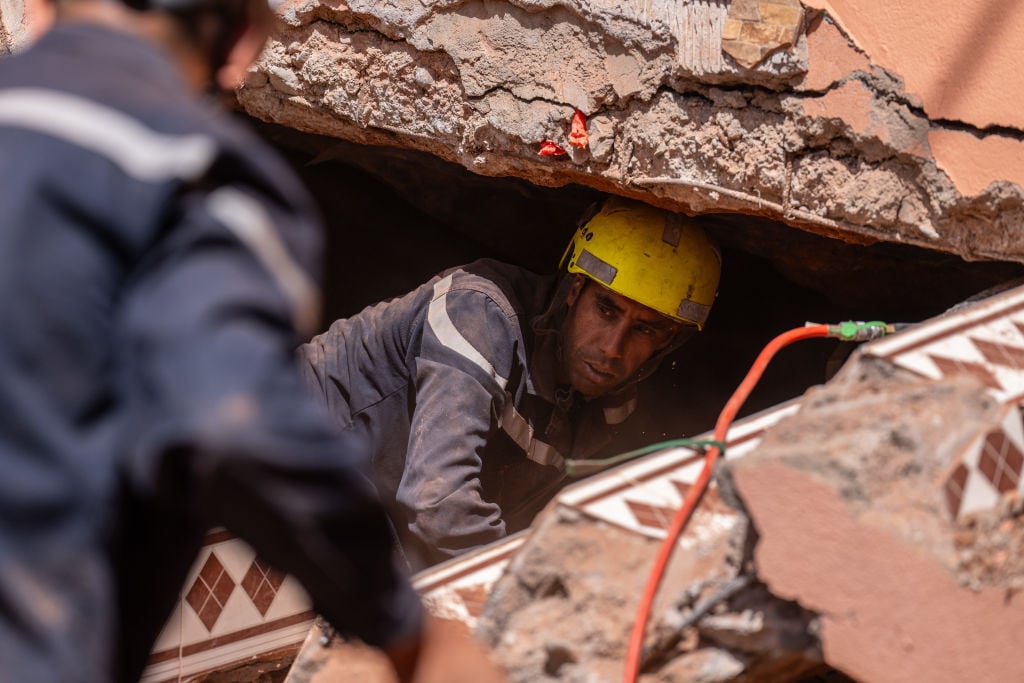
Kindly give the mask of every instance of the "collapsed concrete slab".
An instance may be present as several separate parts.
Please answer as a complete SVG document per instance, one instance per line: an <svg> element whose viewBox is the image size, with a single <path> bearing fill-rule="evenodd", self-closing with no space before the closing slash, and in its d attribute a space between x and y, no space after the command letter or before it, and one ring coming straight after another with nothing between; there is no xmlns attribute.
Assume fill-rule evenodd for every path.
<svg viewBox="0 0 1024 683"><path fill-rule="evenodd" d="M491 648L513 683L552 680L581 682L621 680L629 635L648 572L659 549L657 540L580 512L578 508L557 505L535 527L523 549L511 560L504 576L494 585L475 631ZM700 533L672 563L653 610L659 616L646 638L645 680L722 682L740 680L755 682L791 680L825 669L816 638L808 633L817 617L795 604L782 602L744 575L746 523L741 515L704 510L694 522Z"/></svg>
<svg viewBox="0 0 1024 683"><path fill-rule="evenodd" d="M1024 176L1014 159L1024 134L1015 128L977 126L930 117L920 100L905 91L898 72L882 68L850 39L831 14L789 2L612 2L604 0L423 3L411 0L384 4L351 0L290 0L278 9L283 23L237 98L248 114L300 130L359 142L424 150L485 176L516 176L544 186L577 183L690 213L733 212L766 216L815 233L861 243L887 241L915 244L969 258L1023 261ZM940 170L931 146L947 152ZM993 157L1009 160L992 168Z"/></svg>
<svg viewBox="0 0 1024 683"><path fill-rule="evenodd" d="M781 423L765 437L756 454L729 467L735 490L758 533L753 569L775 597L796 602L820 616L820 639L825 661L859 681L906 681L1019 680L1024 674L1024 666L1013 643L1024 624L1024 608L1015 595L1024 581L1023 573L980 574L962 563L979 539L970 526L1002 527L1015 538L1024 533L1019 509L986 510L968 525L950 520L942 484L948 471L956 469L975 437L1001 431L1001 407L974 378L939 383L897 372L872 358L849 367L840 378L805 398L799 414ZM989 554L1008 556L1015 544L984 534Z"/></svg>
<svg viewBox="0 0 1024 683"><path fill-rule="evenodd" d="M1024 290L1015 290L862 349L831 382L808 392L792 409L772 419L755 447L737 448L720 474L721 496L736 505L734 529L749 531L743 542L731 536L728 554L706 555L699 540L713 536L708 510L722 504L712 494L676 548L677 573L661 589L678 602L670 609L663 594L647 636L646 681L795 681L826 670L837 680L896 681L1018 680L1024 669L1013 642L1024 621L1019 592L1024 583L1024 432L1019 401L1024 391ZM556 556L569 542L550 531L555 514L549 513L492 591L479 632L490 641L516 680L615 680L594 665L603 653L589 651L585 634L561 649L585 654L564 665L569 674L552 678L520 648L524 641L539 649L545 632L586 634L588 594L579 605L570 601L542 632L530 619L537 603L508 595L533 595L528 573L564 566L561 584L572 583L573 566L588 566L594 560L570 562ZM637 506L653 488L643 477L625 476L633 511L651 518L653 506ZM636 586L624 583L624 621L632 618ZM730 447L750 440L745 423L730 437ZM656 475L676 482L681 473L662 466ZM581 494L564 493L559 503L579 506ZM603 560L616 568L623 560L605 550ZM713 560L695 571L694 555ZM592 507L589 516L609 513Z"/></svg>
<svg viewBox="0 0 1024 683"><path fill-rule="evenodd" d="M631 624L648 569L656 553L656 540L589 517L572 508L557 505L534 529L528 542L510 563L505 575L495 584L475 632L493 647L498 659L514 681L564 680L579 681L617 680L621 675ZM722 524L711 524L716 530L700 539L694 548L674 564L667 577L658 610L666 611L695 578L710 585L735 576L738 571L734 559L740 552L729 543L736 521L735 517ZM720 664L731 671L737 664L726 657Z"/></svg>
<svg viewBox="0 0 1024 683"><path fill-rule="evenodd" d="M1016 680L1020 673L1010 638L1020 627L1019 593L1024 584L1024 426L1019 407L1024 391L1024 287L971 304L864 347L831 382L794 401L739 421L729 432L722 488L710 490L681 540L647 632L646 681L787 681L825 672L829 680L945 680L932 670L932 658L956 657L996 680ZM425 571L414 580L430 612L459 622L496 646L496 654L519 680L617 680L640 590L658 545L702 464L701 453L678 446L597 474L562 491L534 529ZM165 680L165 665L192 677L215 668L252 669L254 661L275 663L296 627L307 637L291 674L291 683L310 683L349 671L360 680L390 683L378 653L322 636L320 627L309 628L308 602L298 602L286 617L286 578L263 621L236 631L240 618L204 639L176 644L177 659L153 661L146 680ZM237 578L253 570L254 554L236 539L218 537L193 571L207 573L216 553L225 561L220 570ZM197 610L186 596L166 635L182 634ZM933 653L933 642L950 650Z"/></svg>

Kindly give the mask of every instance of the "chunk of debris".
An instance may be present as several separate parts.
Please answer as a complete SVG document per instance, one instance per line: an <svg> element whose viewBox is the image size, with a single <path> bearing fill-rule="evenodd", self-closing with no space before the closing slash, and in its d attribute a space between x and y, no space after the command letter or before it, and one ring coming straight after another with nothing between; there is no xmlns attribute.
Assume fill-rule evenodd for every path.
<svg viewBox="0 0 1024 683"><path fill-rule="evenodd" d="M730 3L722 34L722 49L745 68L752 68L775 51L795 44L803 26L803 8L799 0L734 0Z"/></svg>

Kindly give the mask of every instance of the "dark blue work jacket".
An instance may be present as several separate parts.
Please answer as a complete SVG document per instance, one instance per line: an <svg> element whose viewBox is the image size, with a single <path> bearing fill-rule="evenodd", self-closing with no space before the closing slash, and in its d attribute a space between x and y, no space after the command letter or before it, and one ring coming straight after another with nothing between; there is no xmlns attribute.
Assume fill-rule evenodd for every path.
<svg viewBox="0 0 1024 683"><path fill-rule="evenodd" d="M250 542L265 559L296 576L312 595L316 608L340 629L380 644L413 634L422 619L418 599L393 565L386 519L365 476L367 457L341 437L319 403L310 399L295 366L296 329L313 330L320 305L310 269L319 256L319 225L295 176L267 147L216 110L195 100L168 59L138 38L83 24L59 24L26 53L0 60L0 678L21 683L136 680L208 527L222 524Z"/></svg>
<svg viewBox="0 0 1024 683"><path fill-rule="evenodd" d="M608 396L586 402L568 386L557 386L559 332L569 280L539 275L512 265L484 259L440 274L404 296L368 308L353 317L336 321L328 330L300 348L305 377L343 428L372 444L375 480L383 499L391 502L395 526L414 567L429 564L477 548L525 527L565 482L565 459L590 459L609 443L616 428L635 410L635 380ZM652 368L661 360L648 361Z"/></svg>

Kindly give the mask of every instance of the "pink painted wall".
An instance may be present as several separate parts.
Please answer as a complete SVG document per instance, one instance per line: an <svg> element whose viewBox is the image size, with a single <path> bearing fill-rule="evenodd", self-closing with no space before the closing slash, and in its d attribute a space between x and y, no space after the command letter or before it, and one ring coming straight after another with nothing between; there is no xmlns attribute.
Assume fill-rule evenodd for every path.
<svg viewBox="0 0 1024 683"><path fill-rule="evenodd" d="M929 117L964 121L980 127L999 125L1024 129L1024 89L1018 87L1024 77L1024 5L1018 0L806 0L805 5L826 9L876 64L898 74L904 79L907 92L919 96Z"/></svg>
<svg viewBox="0 0 1024 683"><path fill-rule="evenodd" d="M995 126L1014 128L1019 135L977 135L956 130L935 130L928 138L937 164L950 175L962 194L975 195L996 179L1024 184L1024 145L1019 139L1024 130L1024 10L1021 0L803 0L807 6L826 10L874 64L904 79L906 92L917 100L931 120L961 121L979 129Z"/></svg>

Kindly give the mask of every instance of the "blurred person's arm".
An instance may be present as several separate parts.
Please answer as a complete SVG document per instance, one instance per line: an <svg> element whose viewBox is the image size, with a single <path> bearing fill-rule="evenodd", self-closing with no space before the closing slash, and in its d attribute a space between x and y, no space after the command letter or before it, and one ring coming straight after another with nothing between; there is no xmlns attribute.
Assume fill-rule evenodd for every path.
<svg viewBox="0 0 1024 683"><path fill-rule="evenodd" d="M168 217L174 223L131 277L121 309L121 349L125 356L125 387L138 411L124 474L134 493L207 526L223 525L250 543L265 560L295 576L310 594L316 609L340 631L384 648L419 640L423 616L419 598L393 562L391 537L385 515L366 477L370 467L362 447L342 441L326 416L301 383L293 355L296 319L318 304L300 254L317 254L316 226L279 204L244 188L195 191L181 201L180 215ZM296 250L283 243L274 225L288 225Z"/></svg>

